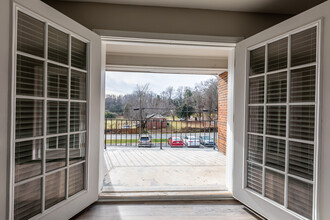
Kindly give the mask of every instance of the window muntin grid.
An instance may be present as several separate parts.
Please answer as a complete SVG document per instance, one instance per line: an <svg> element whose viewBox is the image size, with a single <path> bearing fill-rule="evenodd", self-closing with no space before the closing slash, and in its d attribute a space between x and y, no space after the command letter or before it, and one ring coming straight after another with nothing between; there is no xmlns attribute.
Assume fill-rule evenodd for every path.
<svg viewBox="0 0 330 220"><path fill-rule="evenodd" d="M272 40L250 50L249 57L255 58L257 53L258 61L264 60L265 64L261 65L260 62L248 69L249 73L247 83L247 121L245 142L246 174L245 187L259 195L275 202L280 207L290 212L310 219L313 215L313 209L310 205L315 197L315 177L313 168L316 166L315 155L317 144L316 136L317 114L317 74L318 66L317 55L319 48L317 40L318 30L318 24L314 24L301 31L297 30L283 37ZM291 191L294 187L290 183L300 184L300 190L308 187L305 198L308 202L308 209L299 209L299 205L290 204L294 199ZM297 41L301 36L306 44L306 38L300 33L308 33L311 38L308 45L303 45L302 48L308 48L311 52L304 58L300 53L305 49L296 49L294 45L302 45ZM260 147L254 144L252 150L258 149L259 154L263 153L262 159L256 160L251 155L251 140L259 140ZM284 184L280 188L278 184L276 189L270 189L269 185L273 181ZM261 185L261 189L252 185L253 179L253 172L256 173L256 182ZM270 45L272 50L272 67L269 71L269 54ZM270 192L282 191L284 186L283 198ZM274 48L275 44L279 45L278 55L274 55ZM276 59L281 61L276 69L273 64ZM259 67L257 73L251 71L255 65ZM261 87L264 91L263 98L260 93L250 91L260 91ZM303 158L307 160L297 162L297 158ZM260 52L264 52L264 59L261 58ZM257 133L252 128L261 128ZM256 97L264 102L256 102ZM283 60L280 56L284 56L288 61ZM286 45L286 53L282 45ZM290 64L283 69L285 63ZM256 79L264 84L256 83ZM258 119L257 115L265 117ZM265 67L261 71L260 65ZM302 170L303 166L308 170ZM292 40L296 41L293 46ZM250 66L252 61L248 60ZM294 63L290 62L294 59Z"/></svg>
<svg viewBox="0 0 330 220"><path fill-rule="evenodd" d="M86 189L85 181L87 177L86 168L87 159L86 152L88 132L87 127L87 110L88 106L87 89L89 84L88 59L88 42L56 25L24 9L17 8L15 24L17 37L15 43L17 49L15 53L16 59L14 95L14 100L16 104L14 126L14 151L15 157L13 175L14 211L13 215L15 219L19 219L35 216L44 212L55 205ZM77 163L70 165L69 160L69 151L70 139L72 135L85 136L83 150L84 154ZM84 87L75 88L75 93L79 92L85 95L83 100L70 100L70 76L73 70L84 74ZM84 113L79 119L85 123L75 132L70 131L70 106L77 103L85 106ZM79 54L75 53L75 59L81 59L84 63L83 69L71 65L72 49L72 39L79 45L85 49ZM65 45L59 38L54 41L54 33L63 38L67 37L68 41ZM60 185L55 194L51 192L54 188L59 177L60 177ZM21 209L22 205L29 207L33 210ZM30 42L37 38L42 38L40 42ZM24 169L29 168L31 172L24 173ZM36 34L35 38L27 38L32 34ZM28 29L23 26L27 23L29 24ZM28 210L29 214L22 212L22 210ZM48 57L51 53L55 56ZM27 43L31 43L31 49ZM57 112L53 116L51 112ZM47 37L52 35L52 39ZM75 188L74 192L70 188Z"/></svg>

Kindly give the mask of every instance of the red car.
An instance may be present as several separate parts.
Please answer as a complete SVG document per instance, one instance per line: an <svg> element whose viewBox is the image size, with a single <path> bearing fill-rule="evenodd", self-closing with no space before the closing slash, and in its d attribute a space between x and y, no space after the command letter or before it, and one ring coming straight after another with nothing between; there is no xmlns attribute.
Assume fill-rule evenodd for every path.
<svg viewBox="0 0 330 220"><path fill-rule="evenodd" d="M168 140L168 144L172 147L180 147L180 146L182 147L184 145L183 142L180 137L170 137Z"/></svg>

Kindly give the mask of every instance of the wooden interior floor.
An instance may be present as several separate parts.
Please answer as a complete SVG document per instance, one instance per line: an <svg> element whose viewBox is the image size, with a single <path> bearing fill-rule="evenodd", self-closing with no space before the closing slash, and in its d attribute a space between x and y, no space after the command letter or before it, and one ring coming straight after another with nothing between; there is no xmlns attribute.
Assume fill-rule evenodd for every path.
<svg viewBox="0 0 330 220"><path fill-rule="evenodd" d="M234 200L224 200L220 201L187 201L179 202L175 201L165 202L108 202L96 203L87 208L71 219L74 220L124 220L128 219L133 220L152 220L156 219L185 220L202 220L206 219L229 220L249 220L262 219L253 213L239 202Z"/></svg>

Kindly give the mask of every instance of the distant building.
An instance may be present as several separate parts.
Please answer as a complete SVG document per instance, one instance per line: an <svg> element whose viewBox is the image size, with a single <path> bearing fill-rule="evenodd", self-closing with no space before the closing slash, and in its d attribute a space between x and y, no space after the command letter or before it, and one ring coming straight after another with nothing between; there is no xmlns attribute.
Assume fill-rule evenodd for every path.
<svg viewBox="0 0 330 220"><path fill-rule="evenodd" d="M156 113L154 114L149 115L146 117L147 121L147 129L155 129L166 128L167 126L167 119L163 115Z"/></svg>

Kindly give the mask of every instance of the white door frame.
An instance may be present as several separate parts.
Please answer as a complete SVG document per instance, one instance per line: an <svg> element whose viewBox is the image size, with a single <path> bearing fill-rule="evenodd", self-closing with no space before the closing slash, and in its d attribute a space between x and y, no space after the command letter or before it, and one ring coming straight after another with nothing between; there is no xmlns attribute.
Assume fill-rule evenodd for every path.
<svg viewBox="0 0 330 220"><path fill-rule="evenodd" d="M234 157L233 152L234 136L233 131L234 123L233 121L234 117L233 113L234 107L234 75L235 53L235 47L237 42L243 38L237 37L208 37L189 35L161 34L130 32L114 31L100 30L95 30L101 37L103 50L102 54L103 60L102 66L105 70L134 72L167 73L198 74L205 74L218 75L223 72L228 71L228 88L227 111L227 135L226 166L226 186L229 192L232 192L233 186L233 171ZM154 44L186 45L201 47L225 47L229 49L228 58L228 65L227 69L207 68L179 68L175 67L171 68L167 67L141 66L119 65L107 65L106 62L106 54L105 54L107 42L114 42L124 44L129 44L133 42L140 45L153 43ZM105 174L105 170L103 170L104 162L102 154L103 150L101 150L100 157L100 171L99 190L102 186L102 178ZM105 100L102 99L102 108L104 112ZM105 88L102 94L105 94ZM104 127L104 119L102 123ZM105 134L101 134L102 138Z"/></svg>

